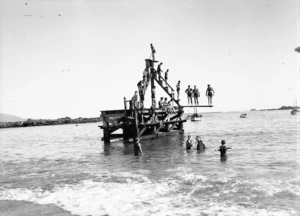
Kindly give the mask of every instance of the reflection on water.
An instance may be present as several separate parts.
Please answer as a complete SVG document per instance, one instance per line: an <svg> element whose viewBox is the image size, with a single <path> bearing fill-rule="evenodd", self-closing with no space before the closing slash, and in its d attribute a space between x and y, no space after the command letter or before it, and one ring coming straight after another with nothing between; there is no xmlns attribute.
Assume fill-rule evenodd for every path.
<svg viewBox="0 0 300 216"><path fill-rule="evenodd" d="M79 128L74 125L67 125L6 129L0 130L0 186L0 199L11 199L24 200L41 204L52 203L76 214L85 215L200 215L300 215L298 204L300 196L299 159L299 123L295 117L284 111L250 112L245 119L239 118L239 113L203 114L202 122L187 122L184 126L186 133L142 141L144 156L134 156L132 143L125 144L120 141L104 144L101 140L102 133L95 123L81 124ZM199 134L207 148L205 151L185 150L185 140L189 134L194 141ZM216 150L224 138L228 147L233 147L227 154L227 161L220 157L220 153Z"/></svg>

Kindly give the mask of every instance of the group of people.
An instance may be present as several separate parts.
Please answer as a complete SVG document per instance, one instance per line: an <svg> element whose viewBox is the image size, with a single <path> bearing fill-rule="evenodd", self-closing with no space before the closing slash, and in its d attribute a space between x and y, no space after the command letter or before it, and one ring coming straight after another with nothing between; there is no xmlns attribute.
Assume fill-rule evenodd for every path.
<svg viewBox="0 0 300 216"><path fill-rule="evenodd" d="M201 150L205 150L206 148L206 147L202 141L200 136L196 136L196 140L193 144L192 138L191 140L191 135L188 135L188 138L186 142L186 149L188 150L197 149L198 151ZM221 141L221 146L217 149L214 151L220 151L220 154L221 160L226 160L227 158L227 153L226 153L228 149L233 149L230 147L226 147L226 141L224 140ZM195 146L194 144L195 142Z"/></svg>
<svg viewBox="0 0 300 216"><path fill-rule="evenodd" d="M187 150L191 150L195 149L198 151L202 151L206 149L206 147L202 140L200 136L196 136L196 138L195 142L192 141L191 136L192 135L188 135L188 138L186 142L186 148ZM233 149L230 147L226 147L226 141L224 140L221 141L221 147L220 145L218 149L215 149L215 151L219 151L220 153L221 160L227 160L227 150L229 149ZM134 144L134 155L142 155L144 154L141 147L140 139L138 138L137 138Z"/></svg>
<svg viewBox="0 0 300 216"><path fill-rule="evenodd" d="M159 109L163 109L162 110L167 112L168 113L175 113L175 108L173 106L172 101L173 103L172 98L169 102L168 100L165 96L165 98L161 97L159 102L158 103Z"/></svg>
<svg viewBox="0 0 300 216"><path fill-rule="evenodd" d="M195 105L199 105L199 104L198 98L200 97L200 93L196 85L192 89L189 84L188 87L185 91L185 92L187 95L188 101L188 105L193 105L193 100L194 98L194 103ZM208 97L208 105L212 105L212 98L214 95L214 89L208 84L206 92L206 96ZM177 93L179 99L180 84L180 81L178 81L177 88Z"/></svg>

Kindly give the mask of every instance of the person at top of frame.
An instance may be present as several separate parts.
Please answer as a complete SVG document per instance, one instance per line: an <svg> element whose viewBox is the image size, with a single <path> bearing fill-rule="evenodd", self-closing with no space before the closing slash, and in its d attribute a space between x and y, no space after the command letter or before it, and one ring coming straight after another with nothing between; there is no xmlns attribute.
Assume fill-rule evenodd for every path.
<svg viewBox="0 0 300 216"><path fill-rule="evenodd" d="M189 84L188 87L185 92L186 93L187 93L188 100L188 104L192 103L190 104L193 105L192 97L193 89L189 87L191 86Z"/></svg>
<svg viewBox="0 0 300 216"><path fill-rule="evenodd" d="M212 105L212 98L214 95L214 91L212 87L211 88L210 84L208 84L206 92L206 96L208 97L208 105Z"/></svg>
<svg viewBox="0 0 300 216"><path fill-rule="evenodd" d="M154 46L151 44L153 43L150 44L151 50L151 55L154 62L155 59L155 54L156 52Z"/></svg>

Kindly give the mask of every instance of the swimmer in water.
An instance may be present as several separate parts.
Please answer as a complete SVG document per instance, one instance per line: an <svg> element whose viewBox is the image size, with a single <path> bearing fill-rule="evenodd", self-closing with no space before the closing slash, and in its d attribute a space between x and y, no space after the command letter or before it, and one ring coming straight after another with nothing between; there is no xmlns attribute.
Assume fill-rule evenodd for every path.
<svg viewBox="0 0 300 216"><path fill-rule="evenodd" d="M225 161L227 157L227 153L225 152L229 149L233 149L230 147L226 147L225 144L226 144L225 140L222 140L221 143L222 144L219 148L218 151L220 151L220 156L222 161L223 158Z"/></svg>
<svg viewBox="0 0 300 216"><path fill-rule="evenodd" d="M196 136L197 150L199 151L207 149L206 148L206 147L202 141L200 136Z"/></svg>
<svg viewBox="0 0 300 216"><path fill-rule="evenodd" d="M191 137L192 136L188 135L188 140L186 142L186 149L188 150L192 149L193 145L192 142Z"/></svg>
<svg viewBox="0 0 300 216"><path fill-rule="evenodd" d="M143 152L141 146L140 140L141 139L137 138L135 143L134 144L134 155L143 155Z"/></svg>

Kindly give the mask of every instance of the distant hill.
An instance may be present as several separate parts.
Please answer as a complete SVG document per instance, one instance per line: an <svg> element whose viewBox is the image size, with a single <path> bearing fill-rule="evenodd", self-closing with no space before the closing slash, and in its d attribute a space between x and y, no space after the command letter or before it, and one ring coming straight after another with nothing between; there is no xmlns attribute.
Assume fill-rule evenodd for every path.
<svg viewBox="0 0 300 216"><path fill-rule="evenodd" d="M0 113L0 122L13 122L22 121L27 120L20 117L12 115L6 114L4 114Z"/></svg>

